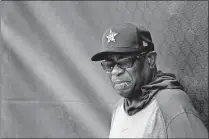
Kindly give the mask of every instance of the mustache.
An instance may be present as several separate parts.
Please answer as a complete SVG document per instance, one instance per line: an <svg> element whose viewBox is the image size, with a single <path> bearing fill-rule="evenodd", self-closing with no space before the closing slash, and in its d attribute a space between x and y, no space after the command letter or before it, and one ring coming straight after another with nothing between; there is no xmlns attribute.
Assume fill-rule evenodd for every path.
<svg viewBox="0 0 209 139"><path fill-rule="evenodd" d="M121 76L123 75L119 76L115 76L114 75L110 76L111 81L113 84L117 84L125 82L130 82L128 83L133 82L133 78L132 80L131 75L130 77L126 76Z"/></svg>
<svg viewBox="0 0 209 139"><path fill-rule="evenodd" d="M113 82L111 83L117 84L125 82L132 82L130 80L124 79L116 79L111 81Z"/></svg>

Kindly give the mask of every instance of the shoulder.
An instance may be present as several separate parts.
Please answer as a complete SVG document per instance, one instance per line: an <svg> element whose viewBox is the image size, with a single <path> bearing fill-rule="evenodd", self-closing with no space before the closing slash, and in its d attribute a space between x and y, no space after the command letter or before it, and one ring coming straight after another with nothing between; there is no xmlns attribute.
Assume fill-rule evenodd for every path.
<svg viewBox="0 0 209 139"><path fill-rule="evenodd" d="M124 98L120 98L117 102L114 107L114 111L116 111L118 107L120 107L122 104L123 106Z"/></svg>
<svg viewBox="0 0 209 139"><path fill-rule="evenodd" d="M124 99L122 98L118 101L117 102L115 105L113 109L112 116L112 122L110 123L112 124L115 118L116 113L118 109L122 104L123 106L123 103ZM112 126L113 125L111 125L111 126Z"/></svg>
<svg viewBox="0 0 209 139"><path fill-rule="evenodd" d="M159 92L156 97L156 101L157 103L165 125L166 129L167 136L173 138L185 138L189 137L194 138L192 137L200 138L207 137L208 133L204 125L200 119L199 115L193 106L193 105L187 94L183 91L178 89L166 89Z"/></svg>
<svg viewBox="0 0 209 139"><path fill-rule="evenodd" d="M160 91L159 91L157 95L156 96L156 100L160 111L164 119L164 121L166 125L171 121L173 117L182 113L188 112L193 114L197 116L199 115L193 106L192 102L188 95L183 91L180 89L165 89Z"/></svg>
<svg viewBox="0 0 209 139"><path fill-rule="evenodd" d="M114 116L118 108L122 106L124 101L124 98L121 98L114 104L112 114Z"/></svg>
<svg viewBox="0 0 209 139"><path fill-rule="evenodd" d="M193 105L191 100L187 94L183 91L180 89L166 89L159 91L160 92L156 95L156 99L158 104L160 108L165 108L169 106L170 107L175 108L179 108L181 107L183 111L186 110L193 110Z"/></svg>

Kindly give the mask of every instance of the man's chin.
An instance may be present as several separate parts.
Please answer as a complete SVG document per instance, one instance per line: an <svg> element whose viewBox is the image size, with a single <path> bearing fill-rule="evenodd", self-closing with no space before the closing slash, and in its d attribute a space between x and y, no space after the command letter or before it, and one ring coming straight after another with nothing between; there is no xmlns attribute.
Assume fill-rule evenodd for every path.
<svg viewBox="0 0 209 139"><path fill-rule="evenodd" d="M126 88L128 89L119 90L115 89L119 96L120 95L121 97L128 98L131 96L132 88Z"/></svg>

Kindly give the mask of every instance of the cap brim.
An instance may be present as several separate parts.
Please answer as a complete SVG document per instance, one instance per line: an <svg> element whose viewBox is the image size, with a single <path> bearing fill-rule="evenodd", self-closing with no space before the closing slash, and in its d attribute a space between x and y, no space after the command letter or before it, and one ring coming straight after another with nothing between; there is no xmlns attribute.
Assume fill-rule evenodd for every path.
<svg viewBox="0 0 209 139"><path fill-rule="evenodd" d="M132 49L128 48L130 49L124 48L120 49L114 50L108 50L100 52L92 56L91 60L94 61L100 61L106 59L108 55L112 54L116 54L121 53L119 54L124 53L122 54L127 53L134 53L132 52L136 53L141 52L140 50L135 48Z"/></svg>

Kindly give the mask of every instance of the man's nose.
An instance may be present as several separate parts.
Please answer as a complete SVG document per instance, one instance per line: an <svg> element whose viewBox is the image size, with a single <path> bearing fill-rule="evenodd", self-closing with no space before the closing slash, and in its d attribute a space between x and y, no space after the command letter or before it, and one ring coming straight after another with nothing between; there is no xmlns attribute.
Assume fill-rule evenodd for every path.
<svg viewBox="0 0 209 139"><path fill-rule="evenodd" d="M111 73L112 73L112 75L118 76L124 72L124 69L121 68L117 65L115 65Z"/></svg>

